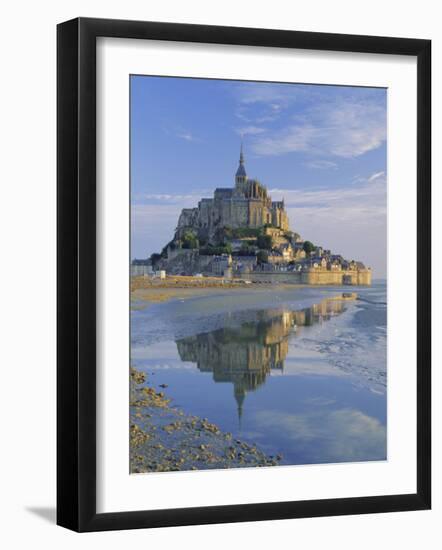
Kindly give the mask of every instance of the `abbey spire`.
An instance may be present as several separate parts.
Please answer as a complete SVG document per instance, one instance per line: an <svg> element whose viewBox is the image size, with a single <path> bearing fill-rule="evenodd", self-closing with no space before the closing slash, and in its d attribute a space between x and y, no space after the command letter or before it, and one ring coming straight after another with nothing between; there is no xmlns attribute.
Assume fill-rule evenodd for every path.
<svg viewBox="0 0 442 550"><path fill-rule="evenodd" d="M241 140L240 153L239 164L235 177L235 181L236 185L245 183L247 179L247 175L245 170L244 161L243 148L243 144Z"/></svg>

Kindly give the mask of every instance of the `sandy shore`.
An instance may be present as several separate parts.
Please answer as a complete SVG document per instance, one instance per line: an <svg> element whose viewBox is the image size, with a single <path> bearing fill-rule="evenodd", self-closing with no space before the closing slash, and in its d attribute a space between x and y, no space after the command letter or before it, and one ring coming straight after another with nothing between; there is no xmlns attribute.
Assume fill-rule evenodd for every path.
<svg viewBox="0 0 442 550"><path fill-rule="evenodd" d="M220 277L207 277L185 276L178 276L168 275L165 279L145 277L141 276L135 276L131 278L131 292L138 289L161 288L233 288L266 284L268 283L253 283L240 278L231 279L227 279Z"/></svg>
<svg viewBox="0 0 442 550"><path fill-rule="evenodd" d="M254 445L233 438L232 434L223 432L214 424L205 419L186 414L178 408L173 407L164 392L158 392L150 386L144 373L131 368L130 381L130 473L141 473L165 471L177 471L230 468L274 466L279 464L282 456L267 456Z"/></svg>
<svg viewBox="0 0 442 550"><path fill-rule="evenodd" d="M230 292L238 290L262 288L271 286L271 283L250 283L240 279L229 280L216 277L169 276L164 280L141 277L132 277L131 282L131 298L132 302L140 302L155 303L164 302L173 299L185 299L197 296L207 296L216 293Z"/></svg>
<svg viewBox="0 0 442 550"><path fill-rule="evenodd" d="M299 288L313 288L320 289L320 286L283 283L278 284L258 282L249 283L239 279L231 281L213 277L206 277L202 278L181 276L171 276L163 280L140 277L133 277L131 281L131 293L132 309L146 308L150 303L160 303L175 299L184 300L200 296L211 296L225 293L230 295L234 292L244 291L251 292L257 292L274 288L280 290ZM342 292L343 286L340 290L336 289L336 295L326 298L330 300L357 300L357 292Z"/></svg>
<svg viewBox="0 0 442 550"><path fill-rule="evenodd" d="M137 289L131 292L131 298L132 302L144 302L142 306L139 303L137 307L145 307L150 303L159 303L174 299L180 299L184 300L198 296L206 296L213 295L216 293L220 294L228 292L230 293L235 290L217 287L213 287L211 288L151 288ZM136 309L137 305L133 304L132 307Z"/></svg>

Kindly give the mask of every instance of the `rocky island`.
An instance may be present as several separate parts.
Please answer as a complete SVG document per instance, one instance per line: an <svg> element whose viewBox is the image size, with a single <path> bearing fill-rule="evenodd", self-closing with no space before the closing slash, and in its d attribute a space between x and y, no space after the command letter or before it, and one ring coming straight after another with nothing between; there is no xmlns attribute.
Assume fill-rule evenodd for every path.
<svg viewBox="0 0 442 550"><path fill-rule="evenodd" d="M239 165L235 175L235 186L215 189L213 198L202 198L196 207L182 209L173 239L165 245L161 253L155 253L147 260L134 260L133 265L145 265L150 272L163 271L174 275L189 276L201 275L229 279L240 278L263 282L277 276L278 281L314 285L371 285L372 271L360 261L351 260L304 239L290 228L284 201L273 201L266 187L256 179L247 178L243 152L241 145Z"/></svg>

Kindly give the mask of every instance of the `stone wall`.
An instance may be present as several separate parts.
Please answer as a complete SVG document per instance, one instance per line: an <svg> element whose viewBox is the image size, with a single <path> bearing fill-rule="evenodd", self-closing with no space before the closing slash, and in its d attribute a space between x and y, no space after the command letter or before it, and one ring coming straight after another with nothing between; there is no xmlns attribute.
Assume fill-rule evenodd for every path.
<svg viewBox="0 0 442 550"><path fill-rule="evenodd" d="M300 272L279 272L275 271L269 272L254 271L249 273L241 273L239 277L246 280L250 280L254 282L264 282L300 284L301 282L301 276Z"/></svg>
<svg viewBox="0 0 442 550"><path fill-rule="evenodd" d="M353 285L370 286L372 274L370 270L350 271L337 271L314 269L309 271L295 272L263 272L255 271L242 277L253 281L286 283L314 285Z"/></svg>
<svg viewBox="0 0 442 550"><path fill-rule="evenodd" d="M362 270L358 271L358 280L357 284L360 285L365 285L370 286L372 281L372 274L371 270Z"/></svg>
<svg viewBox="0 0 442 550"><path fill-rule="evenodd" d="M224 226L228 226L234 228L243 227L247 227L249 222L249 217L248 200L240 198L236 198L230 201L224 201L220 204L222 209L221 224Z"/></svg>
<svg viewBox="0 0 442 550"><path fill-rule="evenodd" d="M213 256L200 256L198 249L177 249L168 253L168 258L160 261L159 266L160 269L165 269L168 274L193 274L208 271L209 266L213 260Z"/></svg>
<svg viewBox="0 0 442 550"><path fill-rule="evenodd" d="M301 272L301 282L305 284L314 285L364 285L368 286L371 285L371 270L365 270L353 271L347 270L337 271L322 269L313 269Z"/></svg>

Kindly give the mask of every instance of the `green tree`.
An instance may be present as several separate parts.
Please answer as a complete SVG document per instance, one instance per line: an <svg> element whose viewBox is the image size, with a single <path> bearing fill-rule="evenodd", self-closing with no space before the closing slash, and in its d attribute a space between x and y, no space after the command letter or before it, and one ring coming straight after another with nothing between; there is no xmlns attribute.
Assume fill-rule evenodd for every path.
<svg viewBox="0 0 442 550"><path fill-rule="evenodd" d="M232 229L231 228L230 233L225 233L226 237L229 238L235 238L233 239L241 238L245 238L249 237L252 238L256 238L260 233L261 235L261 229L259 228L241 227L239 228Z"/></svg>
<svg viewBox="0 0 442 550"><path fill-rule="evenodd" d="M268 254L266 251L262 250L260 250L257 255L257 260L259 265L260 264L267 263L268 259Z"/></svg>
<svg viewBox="0 0 442 550"><path fill-rule="evenodd" d="M197 238L194 232L188 231L183 235L182 242L182 248L185 249L195 249L199 247L199 243Z"/></svg>
<svg viewBox="0 0 442 550"><path fill-rule="evenodd" d="M245 256L254 255L254 248L245 242L243 242L240 249L236 254L240 256Z"/></svg>
<svg viewBox="0 0 442 550"><path fill-rule="evenodd" d="M267 250L271 250L272 248L272 242L273 244L272 237L269 235L260 235L257 240L257 245L260 249Z"/></svg>
<svg viewBox="0 0 442 550"><path fill-rule="evenodd" d="M155 253L153 253L150 257L150 259L152 266L156 266L155 265L161 258L161 254Z"/></svg>
<svg viewBox="0 0 442 550"><path fill-rule="evenodd" d="M307 253L305 254L310 255L316 248L314 244L310 241L305 241L303 245L303 250Z"/></svg>
<svg viewBox="0 0 442 550"><path fill-rule="evenodd" d="M233 234L233 229L229 226L224 226L223 231L223 233L224 237L229 239L232 238Z"/></svg>

